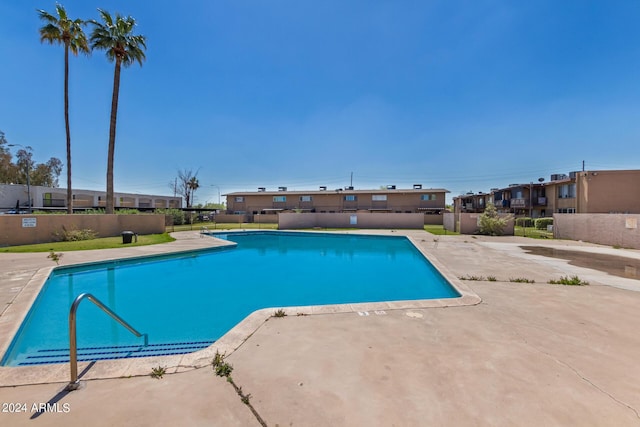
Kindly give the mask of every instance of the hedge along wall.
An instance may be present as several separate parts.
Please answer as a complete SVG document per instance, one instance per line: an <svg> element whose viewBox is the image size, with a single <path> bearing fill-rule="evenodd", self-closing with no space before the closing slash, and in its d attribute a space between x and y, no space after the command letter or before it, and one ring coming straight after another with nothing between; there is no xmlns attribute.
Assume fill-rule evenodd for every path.
<svg viewBox="0 0 640 427"><path fill-rule="evenodd" d="M165 215L146 214L132 215L109 215L105 214L89 215L76 214L70 215L51 215L0 215L0 246L10 246L51 242L56 240L54 233L62 231L63 225L67 230L78 229L76 230L90 229L98 233L98 237L111 237L121 235L122 231L132 231L138 234L157 234L165 232Z"/></svg>
<svg viewBox="0 0 640 427"><path fill-rule="evenodd" d="M420 213L380 213L358 212L356 213L279 213L278 229L294 229L320 227L327 228L351 228L374 229L389 229L393 228L412 229L424 229L424 214Z"/></svg>
<svg viewBox="0 0 640 427"><path fill-rule="evenodd" d="M574 240L580 240L593 243L628 248L640 249L640 214L561 214L553 213L554 223L554 238Z"/></svg>

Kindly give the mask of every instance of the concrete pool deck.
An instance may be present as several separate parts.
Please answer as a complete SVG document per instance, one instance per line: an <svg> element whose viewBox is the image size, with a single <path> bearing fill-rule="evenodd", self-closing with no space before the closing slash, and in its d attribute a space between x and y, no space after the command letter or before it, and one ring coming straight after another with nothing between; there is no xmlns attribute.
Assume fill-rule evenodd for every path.
<svg viewBox="0 0 640 427"><path fill-rule="evenodd" d="M518 245L539 245L640 258L640 252L567 241L543 241L511 237L434 236L420 231L397 231L410 236L429 257L457 276L496 276L497 282L465 281L465 285L481 297L483 302L472 306L394 309L362 316L357 313L318 314L268 319L236 350L226 358L234 367L232 377L250 395L253 408L270 425L640 425L640 370L636 369L640 350L638 308L640 304L640 281L569 265L565 261L526 254ZM82 390L61 394L65 382L0 388L0 402L26 404L27 413L0 412L0 424L83 425L90 421L93 425L260 425L227 381L214 375L209 366L152 380L149 376L85 381ZM40 268L53 266L44 254L0 254L0 299L3 311ZM64 254L63 264L132 255L122 251L191 249L211 244L193 232L177 233L179 240L166 245ZM548 286L546 280L575 274L592 283L589 287ZM48 403L60 412L32 413L33 404ZM508 282L517 276L536 281L532 284ZM68 365L47 368L68 372Z"/></svg>

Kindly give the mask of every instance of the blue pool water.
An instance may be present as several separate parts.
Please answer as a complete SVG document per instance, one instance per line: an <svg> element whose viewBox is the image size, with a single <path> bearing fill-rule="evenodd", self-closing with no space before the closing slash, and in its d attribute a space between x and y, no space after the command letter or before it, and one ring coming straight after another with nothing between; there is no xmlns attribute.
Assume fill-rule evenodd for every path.
<svg viewBox="0 0 640 427"><path fill-rule="evenodd" d="M162 257L99 263L87 266L58 268L49 277L1 363L10 366L67 362L69 352L68 321L69 307L79 294L89 292L141 332L149 335L149 347L142 346L142 338L137 338L88 301L83 301L78 310L77 321L79 360L97 360L165 354L181 354L207 347L253 311L260 308L460 297L455 290L406 238L278 232L221 233L215 236L238 243L236 247Z"/></svg>

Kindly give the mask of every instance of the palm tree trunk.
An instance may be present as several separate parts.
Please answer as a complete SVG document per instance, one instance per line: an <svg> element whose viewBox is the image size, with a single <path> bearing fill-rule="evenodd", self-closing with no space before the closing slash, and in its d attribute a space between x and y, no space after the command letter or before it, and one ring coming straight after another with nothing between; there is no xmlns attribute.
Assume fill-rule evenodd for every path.
<svg viewBox="0 0 640 427"><path fill-rule="evenodd" d="M114 158L115 147L116 127L119 89L120 79L121 61L119 57L116 57L112 101L110 121L110 127L108 153L107 176L106 199L106 206L105 213L110 214L114 214L114 197L113 180Z"/></svg>
<svg viewBox="0 0 640 427"><path fill-rule="evenodd" d="M69 45L67 41L65 44L65 59L64 82L64 110L66 134L66 148L67 160L66 164L67 168L67 213L72 215L73 211L72 184L71 173L71 139L70 135L69 112L68 86L69 60Z"/></svg>

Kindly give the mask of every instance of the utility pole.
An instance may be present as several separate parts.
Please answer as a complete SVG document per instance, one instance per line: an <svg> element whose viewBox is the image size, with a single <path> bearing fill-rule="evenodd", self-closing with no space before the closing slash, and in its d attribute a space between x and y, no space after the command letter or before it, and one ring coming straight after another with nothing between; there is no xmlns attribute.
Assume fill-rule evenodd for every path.
<svg viewBox="0 0 640 427"><path fill-rule="evenodd" d="M533 183L531 180L530 184L529 193L529 218L532 218L532 199L533 201L532 193L532 189Z"/></svg>

